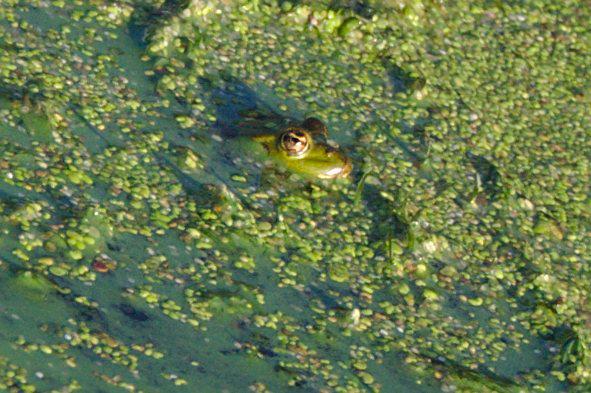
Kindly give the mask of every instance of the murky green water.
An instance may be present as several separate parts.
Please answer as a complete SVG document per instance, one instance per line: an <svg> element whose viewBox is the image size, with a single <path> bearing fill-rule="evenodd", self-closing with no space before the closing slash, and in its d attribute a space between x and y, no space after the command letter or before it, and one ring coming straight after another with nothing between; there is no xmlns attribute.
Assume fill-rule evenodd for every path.
<svg viewBox="0 0 591 393"><path fill-rule="evenodd" d="M449 392L587 391L591 380L589 268L590 34L587 28L590 10L580 3L524 2L340 2L326 3L254 1L235 2L181 1L0 1L0 388L11 391L131 391L244 392L320 391ZM327 123L330 140L349 155L355 168L347 180L306 180L267 159L265 149L245 136L241 123L245 111L300 120L313 115Z"/></svg>

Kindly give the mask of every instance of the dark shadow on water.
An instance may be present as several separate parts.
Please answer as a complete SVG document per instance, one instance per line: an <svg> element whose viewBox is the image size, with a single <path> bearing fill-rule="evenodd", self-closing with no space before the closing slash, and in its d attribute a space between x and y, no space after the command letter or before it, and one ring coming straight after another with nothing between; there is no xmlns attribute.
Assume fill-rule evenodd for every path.
<svg viewBox="0 0 591 393"><path fill-rule="evenodd" d="M409 222L397 211L405 209L403 206L397 206L396 202L387 199L381 195L378 188L372 185L365 184L362 195L367 204L367 208L371 211L374 218L374 224L370 233L370 241L398 240L407 244L411 235Z"/></svg>
<svg viewBox="0 0 591 393"><path fill-rule="evenodd" d="M471 164L479 175L483 190L490 199L494 199L499 191L499 184L501 177L499 172L493 163L484 157L468 152L466 155Z"/></svg>
<svg viewBox="0 0 591 393"><path fill-rule="evenodd" d="M212 126L226 137L250 136L262 133L271 133L276 132L287 124L298 121L292 117L278 114L271 104L266 102L248 85L239 79L229 74L219 74L219 81L214 83L211 79L200 78L199 82L201 89L207 96L209 104L216 113L216 123Z"/></svg>
<svg viewBox="0 0 591 393"><path fill-rule="evenodd" d="M413 92L421 89L425 86L426 82L425 78L421 75L404 69L391 59L386 56L384 56L381 61L383 66L386 71L390 84L392 90L394 94L405 92Z"/></svg>
<svg viewBox="0 0 591 393"><path fill-rule="evenodd" d="M144 48L147 46L146 37L150 30L152 28L159 25L161 21L171 16L176 14L191 2L188 0L165 0L161 7L156 7L149 2L145 3L141 1L136 4L128 26L130 37L140 46Z"/></svg>
<svg viewBox="0 0 591 393"><path fill-rule="evenodd" d="M149 315L127 303L123 302L118 305L117 308L120 312L130 319L137 322L146 322L150 320Z"/></svg>

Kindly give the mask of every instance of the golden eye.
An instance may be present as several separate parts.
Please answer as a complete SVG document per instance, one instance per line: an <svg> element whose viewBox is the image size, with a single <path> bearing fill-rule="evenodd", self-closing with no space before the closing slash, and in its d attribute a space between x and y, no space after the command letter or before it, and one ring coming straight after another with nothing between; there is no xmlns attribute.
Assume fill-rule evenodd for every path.
<svg viewBox="0 0 591 393"><path fill-rule="evenodd" d="M302 130L298 129L291 129L282 134L280 140L280 145L283 150L287 152L288 155L293 156L298 156L303 154L309 149L310 145L310 139L308 133Z"/></svg>

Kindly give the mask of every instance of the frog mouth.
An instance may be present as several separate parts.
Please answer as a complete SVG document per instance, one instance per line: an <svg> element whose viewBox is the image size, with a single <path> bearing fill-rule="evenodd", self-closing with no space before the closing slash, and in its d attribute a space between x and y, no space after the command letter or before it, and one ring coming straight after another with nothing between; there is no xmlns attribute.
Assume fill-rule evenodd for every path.
<svg viewBox="0 0 591 393"><path fill-rule="evenodd" d="M350 159L347 157L343 157L342 165L333 167L329 169L323 173L318 175L318 177L325 179L345 178L349 175L352 170L352 165Z"/></svg>
<svg viewBox="0 0 591 393"><path fill-rule="evenodd" d="M280 148L286 152L288 156L296 157L300 157L304 155L310 148L311 144L311 139L309 133L301 129L297 128L291 128L282 134L279 139L279 144Z"/></svg>

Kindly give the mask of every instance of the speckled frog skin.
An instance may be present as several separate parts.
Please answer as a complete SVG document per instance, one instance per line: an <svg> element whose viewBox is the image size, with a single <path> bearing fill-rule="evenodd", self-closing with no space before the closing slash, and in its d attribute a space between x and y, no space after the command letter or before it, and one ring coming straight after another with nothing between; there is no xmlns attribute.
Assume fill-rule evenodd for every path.
<svg viewBox="0 0 591 393"><path fill-rule="evenodd" d="M326 179L344 178L348 176L352 168L351 160L341 151L327 143L326 139L328 134L327 127L318 119L311 117L298 124L289 124L274 132L256 134L251 137L262 144L268 152L270 157L290 170L305 176Z"/></svg>

